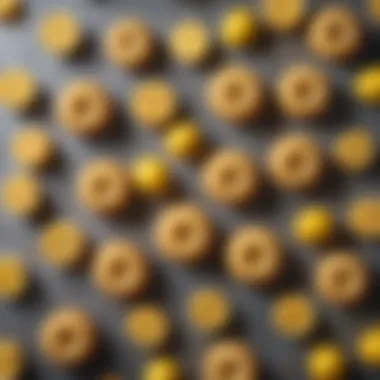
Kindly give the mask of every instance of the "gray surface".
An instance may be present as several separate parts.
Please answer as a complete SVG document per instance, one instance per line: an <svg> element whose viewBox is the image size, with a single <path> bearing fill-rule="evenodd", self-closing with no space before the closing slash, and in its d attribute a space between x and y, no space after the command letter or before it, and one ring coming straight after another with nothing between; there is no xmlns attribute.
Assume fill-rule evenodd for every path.
<svg viewBox="0 0 380 380"><path fill-rule="evenodd" d="M276 228L289 246L288 280L274 290L267 292L251 291L233 282L212 266L195 271L171 266L156 259L154 250L147 245L148 227L154 206L143 207L139 213L120 222L114 223L95 219L77 204L72 193L71 184L77 168L95 156L109 154L127 160L137 152L152 150L162 153L159 139L123 118L116 138L94 143L90 143L77 140L60 129L48 108L28 118L20 118L0 109L0 172L2 177L16 169L8 156L7 148L10 136L24 124L33 121L43 121L56 139L62 152L62 164L59 169L43 176L57 215L71 217L82 223L97 242L111 236L129 236L139 241L156 264L161 290L152 296L161 300L169 309L175 325L176 337L173 351L178 351L192 379L196 379L194 369L205 339L190 330L184 316L183 300L191 288L211 283L220 285L231 298L237 312L237 334L241 333L257 350L265 368L265 378L283 380L304 380L301 362L307 343L300 345L284 341L272 331L267 316L269 301L283 289L291 287L309 288L309 278L316 255L307 249L299 249L287 236L287 223L292 211L301 203L319 200L328 202L341 218L345 201L356 194L379 189L379 178L375 171L366 177L352 180L335 174L321 190L308 199L293 195L270 193L256 205L243 211L232 211L212 204L201 195L194 180L196 168L172 163L179 180L192 198L197 199L208 211L222 230L250 221L260 221ZM30 379L90 379L103 370L112 368L125 374L125 378L135 379L144 357L122 337L120 322L129 305L120 305L108 300L93 289L86 273L60 274L42 261L35 250L35 239L39 224L26 224L0 212L0 233L1 249L16 251L25 257L33 274L35 286L27 300L15 306L0 305L0 335L14 335L22 339L28 349L30 358ZM98 76L115 96L121 106L130 87L139 78L124 74L110 65L101 54L99 43L106 28L111 22L122 15L140 14L164 37L168 28L179 18L191 15L207 20L215 32L218 15L224 6L237 3L230 0L30 0L26 17L22 23L13 27L0 26L0 68L24 64L39 78L50 100L67 80L84 74ZM260 163L268 142L282 131L301 128L313 134L326 146L336 133L349 124L367 123L379 137L378 125L380 118L378 112L357 106L347 96L348 79L354 66L342 68L328 66L312 57L302 43L302 38L281 37L268 40L251 53L235 57L224 52L221 61L241 60L254 64L270 84L278 72L289 63L301 60L317 63L333 76L340 95L330 119L318 125L295 125L278 117L270 117L259 125L244 131L227 128L208 114L200 100L204 80L212 69L194 72L167 61L155 74L171 80L178 88L189 111L200 123L211 140L219 145L235 145L249 150ZM73 374L64 373L45 362L34 347L34 332L40 318L51 308L66 302L81 304L94 314L104 334L103 352L100 359L90 371ZM88 31L92 44L86 55L76 62L62 63L43 53L35 38L36 25L42 14L54 8L70 8L74 10ZM321 304L321 315L326 327L313 341L329 337L340 340L350 355L353 337L358 327L379 314L379 303L372 299L369 306L354 312L340 312ZM375 268L379 262L377 247L351 242L352 246L359 249L363 258ZM372 27L370 44L363 60L376 55L376 30ZM380 375L358 370L353 379L378 379ZM363 8L362 1L350 0L358 9ZM314 1L313 6L328 2Z"/></svg>

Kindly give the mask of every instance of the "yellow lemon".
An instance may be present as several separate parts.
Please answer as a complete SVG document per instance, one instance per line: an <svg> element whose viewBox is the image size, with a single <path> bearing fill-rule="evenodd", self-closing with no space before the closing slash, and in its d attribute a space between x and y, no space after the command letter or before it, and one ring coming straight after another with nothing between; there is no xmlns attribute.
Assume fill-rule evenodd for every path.
<svg viewBox="0 0 380 380"><path fill-rule="evenodd" d="M256 18L249 8L245 7L240 7L229 10L224 16L221 21L220 31L222 42L227 46L233 48L244 48L254 43L258 35L258 24Z"/></svg>
<svg viewBox="0 0 380 380"><path fill-rule="evenodd" d="M189 298L187 306L189 318L192 324L197 328L203 332L216 332L221 330L228 325L232 317L232 308L230 303L224 294L216 289L210 288L196 290Z"/></svg>
<svg viewBox="0 0 380 380"><path fill-rule="evenodd" d="M374 367L380 367L380 324L369 327L359 334L356 343L356 351L358 356L363 363L369 366Z"/></svg>
<svg viewBox="0 0 380 380"><path fill-rule="evenodd" d="M263 11L266 21L270 28L276 31L281 32L285 32L292 31L298 27L304 19L307 13L306 0L263 0Z"/></svg>
<svg viewBox="0 0 380 380"><path fill-rule="evenodd" d="M308 336L313 331L316 326L317 320L317 315L316 310L313 304L305 295L295 293L291 293L280 296L273 304L272 309L272 321L274 326L279 333L289 338L302 338Z"/></svg>
<svg viewBox="0 0 380 380"><path fill-rule="evenodd" d="M126 335L138 346L143 349L156 349L161 348L166 345L170 337L171 331L171 324L168 316L165 310L160 306L150 303L137 306L129 312L124 321L124 330Z"/></svg>
<svg viewBox="0 0 380 380"><path fill-rule="evenodd" d="M306 365L310 380L340 380L344 378L346 371L346 361L339 347L332 344L321 344L311 349L312 350L308 353Z"/></svg>
<svg viewBox="0 0 380 380"><path fill-rule="evenodd" d="M23 68L11 68L4 71L0 74L0 100L1 104L10 109L16 111L23 112L28 110L34 106L38 99L39 93L39 86L36 80L32 74Z"/></svg>
<svg viewBox="0 0 380 380"><path fill-rule="evenodd" d="M1 21L10 22L15 20L18 19L21 14L23 10L24 5L24 1L22 0L1 0L0 3L0 19Z"/></svg>
<svg viewBox="0 0 380 380"><path fill-rule="evenodd" d="M180 367L177 361L170 357L163 357L157 358L152 360L147 363L144 369L142 379L145 380L178 380L182 379L182 375Z"/></svg>
<svg viewBox="0 0 380 380"><path fill-rule="evenodd" d="M50 136L41 128L32 126L32 127L19 131L14 136L11 142L11 155L16 162L21 165L31 169L41 169L46 167L53 161L55 152L55 146Z"/></svg>
<svg viewBox="0 0 380 380"><path fill-rule="evenodd" d="M212 50L210 37L207 28L203 23L196 20L190 20L184 20L175 26L170 36L170 47L172 54L176 60L186 65L193 66L201 64L205 62L210 54L211 50Z"/></svg>
<svg viewBox="0 0 380 380"><path fill-rule="evenodd" d="M371 133L364 128L357 127L347 130L340 134L334 142L332 149L333 151L333 155L338 166L346 172L354 174L363 172L373 164L377 155L377 145L375 140Z"/></svg>
<svg viewBox="0 0 380 380"><path fill-rule="evenodd" d="M24 295L29 284L29 277L28 272L24 263L21 259L13 255L6 254L1 256L0 257L0 298L5 299L10 299L14 300Z"/></svg>
<svg viewBox="0 0 380 380"><path fill-rule="evenodd" d="M184 121L175 124L169 131L166 135L164 140L164 144L167 152L174 157L182 159L186 159L195 157L201 150L203 148L204 144L203 138L197 126L194 122L188 121Z"/></svg>
<svg viewBox="0 0 380 380"><path fill-rule="evenodd" d="M25 363L24 353L20 343L12 339L8 338L0 338L0 379L19 379L24 371Z"/></svg>
<svg viewBox="0 0 380 380"><path fill-rule="evenodd" d="M315 206L310 206L300 210L294 217L293 222L293 234L300 242L308 244L323 244L330 240L335 230L335 222L334 217L327 207L317 205Z"/></svg>
<svg viewBox="0 0 380 380"><path fill-rule="evenodd" d="M167 193L171 186L171 175L168 167L159 157L149 156L141 158L135 162L132 168L132 176L136 187L141 193L149 195L163 195Z"/></svg>
<svg viewBox="0 0 380 380"><path fill-rule="evenodd" d="M74 14L66 11L58 11L60 12L55 12L44 17L39 28L39 37L41 44L45 50L54 55L59 56L70 56L76 52L83 40L83 32Z"/></svg>
<svg viewBox="0 0 380 380"><path fill-rule="evenodd" d="M380 105L380 63L360 70L355 76L352 85L354 94L359 101L366 104L375 105Z"/></svg>
<svg viewBox="0 0 380 380"><path fill-rule="evenodd" d="M44 194L40 182L35 177L25 174L14 174L12 177L6 178L2 186L2 201L5 209L16 216L27 217L35 216L41 209L44 203Z"/></svg>

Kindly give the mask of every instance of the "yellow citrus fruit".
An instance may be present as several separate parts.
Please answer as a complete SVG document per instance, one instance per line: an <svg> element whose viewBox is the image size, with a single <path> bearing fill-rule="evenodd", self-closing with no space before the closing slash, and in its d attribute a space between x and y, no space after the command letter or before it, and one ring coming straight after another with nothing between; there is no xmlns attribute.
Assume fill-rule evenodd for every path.
<svg viewBox="0 0 380 380"><path fill-rule="evenodd" d="M47 167L53 160L55 151L55 147L53 142L48 133L45 132L42 128L36 127L30 127L20 131L14 135L11 144L11 154L14 160L21 165L33 169L41 169Z"/></svg>
<svg viewBox="0 0 380 380"><path fill-rule="evenodd" d="M189 159L193 158L198 155L204 146L204 141L202 136L196 123L189 121L184 121L174 124L172 127L167 133L164 140L164 144L167 152L176 158L185 159Z"/></svg>
<svg viewBox="0 0 380 380"><path fill-rule="evenodd" d="M230 303L223 293L222 293L216 289L206 288L194 292L189 298L187 306L190 322L197 328L205 332L214 332L219 331L228 325L231 320L232 312Z"/></svg>
<svg viewBox="0 0 380 380"><path fill-rule="evenodd" d="M179 364L174 358L168 357L161 357L150 360L145 365L142 376L142 380L180 380L183 378L181 369Z"/></svg>
<svg viewBox="0 0 380 380"><path fill-rule="evenodd" d="M297 28L301 24L305 17L307 12L306 0L263 0L263 11L265 19L269 27L274 30L280 32L285 32L292 31Z"/></svg>
<svg viewBox="0 0 380 380"><path fill-rule="evenodd" d="M6 299L15 300L19 298L24 295L26 291L29 284L29 277L27 269L24 262L19 258L13 255L7 254L2 254L0 257L0 298Z"/></svg>
<svg viewBox="0 0 380 380"><path fill-rule="evenodd" d="M2 201L5 209L15 215L23 217L31 217L36 215L41 209L44 199L42 188L38 180L30 175L24 174L16 174L4 180L2 187Z"/></svg>
<svg viewBox="0 0 380 380"><path fill-rule="evenodd" d="M333 145L333 155L338 166L343 170L350 173L359 173L364 171L370 167L375 161L377 153L377 148L374 137L370 133L368 130L359 127L357 128L353 128L343 132L338 136Z"/></svg>
<svg viewBox="0 0 380 380"><path fill-rule="evenodd" d="M39 95L39 86L32 74L25 69L16 67L14 68L7 69L0 73L0 103L12 110L21 112L25 112L34 106L37 102Z"/></svg>
<svg viewBox="0 0 380 380"><path fill-rule="evenodd" d="M359 238L372 240L373 239L380 239L380 198L376 196L364 196L351 202L348 207L347 212L347 222L348 226L354 235L355 234Z"/></svg>
<svg viewBox="0 0 380 380"><path fill-rule="evenodd" d="M222 18L220 26L220 30L222 42L228 47L235 48L246 48L254 43L258 36L258 23L252 11L247 7L237 7L227 11Z"/></svg>
<svg viewBox="0 0 380 380"><path fill-rule="evenodd" d="M306 359L306 366L309 377L310 380L342 380L345 378L346 370L346 360L340 348L333 344L328 343L324 344L320 344L312 348L309 352Z"/></svg>
<svg viewBox="0 0 380 380"><path fill-rule="evenodd" d="M10 379L20 379L24 371L25 366L25 362L24 351L22 347L19 342L13 339L9 338L0 338L0 378L5 380Z"/></svg>
<svg viewBox="0 0 380 380"><path fill-rule="evenodd" d="M50 53L57 56L69 56L75 53L79 47L83 39L83 33L81 27L78 22L75 15L67 11L57 11L45 16L42 20L39 27L39 36L40 42L44 49Z"/></svg>
<svg viewBox="0 0 380 380"><path fill-rule="evenodd" d="M24 0L1 0L0 3L0 21L10 22L15 20L18 19L22 12L24 7Z"/></svg>
<svg viewBox="0 0 380 380"><path fill-rule="evenodd" d="M362 69L356 74L353 80L352 86L354 95L356 96L357 100L365 104L374 105L380 105L380 64L376 64Z"/></svg>
<svg viewBox="0 0 380 380"><path fill-rule="evenodd" d="M42 255L48 262L54 266L62 268L71 268L77 265L83 261L86 252L88 241L81 227L71 220L62 219L51 222L51 223L44 227L39 238L39 249Z"/></svg>
<svg viewBox="0 0 380 380"><path fill-rule="evenodd" d="M193 66L199 65L205 62L211 53L211 40L206 26L202 22L195 20L189 19L181 22L175 26L170 36L170 46L171 52L175 59L186 65Z"/></svg>
<svg viewBox="0 0 380 380"><path fill-rule="evenodd" d="M132 177L135 186L142 194L151 195L164 195L170 190L172 183L171 174L169 169L166 164L159 157L151 156L145 156L135 161L134 165L132 167Z"/></svg>
<svg viewBox="0 0 380 380"><path fill-rule="evenodd" d="M295 293L291 293L279 297L274 303L272 307L272 321L274 326L279 333L289 338L303 338L309 335L316 328L317 318L316 311L311 301L304 295Z"/></svg>
<svg viewBox="0 0 380 380"><path fill-rule="evenodd" d="M323 244L329 241L332 237L335 231L335 222L334 217L327 207L318 205L303 208L294 216L292 224L293 224L293 234L300 242L313 245Z"/></svg>
<svg viewBox="0 0 380 380"><path fill-rule="evenodd" d="M144 349L156 349L161 348L168 342L171 331L171 327L169 319L164 309L157 305L153 304L143 304L138 306L137 306L129 312L124 322L124 326L125 334L138 346Z"/></svg>
<svg viewBox="0 0 380 380"><path fill-rule="evenodd" d="M368 366L373 367L380 367L380 324L376 324L366 328L358 335L356 342L356 352L361 362Z"/></svg>

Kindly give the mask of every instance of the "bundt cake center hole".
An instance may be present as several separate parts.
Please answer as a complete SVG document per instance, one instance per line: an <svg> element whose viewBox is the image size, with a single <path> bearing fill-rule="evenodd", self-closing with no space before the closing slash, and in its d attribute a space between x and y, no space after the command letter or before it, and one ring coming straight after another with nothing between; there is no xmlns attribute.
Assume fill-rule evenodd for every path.
<svg viewBox="0 0 380 380"><path fill-rule="evenodd" d="M88 99L84 97L79 97L81 98L77 98L74 103L74 108L77 114L83 114L87 113L90 108L90 103Z"/></svg>
<svg viewBox="0 0 380 380"><path fill-rule="evenodd" d="M247 265L255 264L261 259L262 255L262 249L256 245L251 245L245 248L245 260Z"/></svg>
<svg viewBox="0 0 380 380"><path fill-rule="evenodd" d="M237 83L230 83L226 88L226 96L229 101L234 102L239 101L243 95L243 89L241 85Z"/></svg>
<svg viewBox="0 0 380 380"><path fill-rule="evenodd" d="M188 224L184 223L180 223L175 227L174 232L174 236L176 241L182 242L188 240L191 234L191 228Z"/></svg>
<svg viewBox="0 0 380 380"><path fill-rule="evenodd" d="M235 183L237 178L237 174L235 169L231 167L225 167L221 172L221 182L225 185L229 185Z"/></svg>
<svg viewBox="0 0 380 380"><path fill-rule="evenodd" d="M226 360L225 361L221 363L220 370L220 375L222 380L232 380L236 375L238 371L237 365L234 362Z"/></svg>
<svg viewBox="0 0 380 380"><path fill-rule="evenodd" d="M70 328L66 327L67 328L61 328L57 333L57 342L61 345L63 346L67 346L73 343L75 337L73 332Z"/></svg>
<svg viewBox="0 0 380 380"><path fill-rule="evenodd" d="M302 167L304 163L304 156L301 154L297 152L293 152L295 153L289 155L286 161L287 166L289 170L297 172L302 169Z"/></svg>
<svg viewBox="0 0 380 380"><path fill-rule="evenodd" d="M344 270L338 270L334 275L334 279L333 279L335 286L340 287L344 287L348 285L350 281L351 278L350 273Z"/></svg>
<svg viewBox="0 0 380 380"><path fill-rule="evenodd" d="M129 48L132 46L134 46L136 40L136 36L132 33L130 32L126 32L128 33L124 33L120 38L120 46L124 48Z"/></svg>
<svg viewBox="0 0 380 380"><path fill-rule="evenodd" d="M118 277L123 276L128 270L128 264L124 261L120 260L116 260L111 264L110 269L110 271L113 276Z"/></svg>
<svg viewBox="0 0 380 380"><path fill-rule="evenodd" d="M299 99L303 99L309 97L312 91L312 88L310 84L307 80L303 79L297 82L294 87L294 92L295 96Z"/></svg>
<svg viewBox="0 0 380 380"><path fill-rule="evenodd" d="M337 40L341 37L343 30L340 24L336 23L330 23L326 28L326 33L327 37L331 40Z"/></svg>
<svg viewBox="0 0 380 380"><path fill-rule="evenodd" d="M94 191L98 194L103 194L107 192L109 188L109 181L105 178L103 177L99 177L95 179L93 185Z"/></svg>

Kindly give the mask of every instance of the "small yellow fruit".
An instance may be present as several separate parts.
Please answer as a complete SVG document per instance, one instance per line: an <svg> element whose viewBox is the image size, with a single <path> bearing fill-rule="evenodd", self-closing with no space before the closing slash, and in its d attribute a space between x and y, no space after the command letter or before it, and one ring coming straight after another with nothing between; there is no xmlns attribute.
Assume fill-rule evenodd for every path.
<svg viewBox="0 0 380 380"><path fill-rule="evenodd" d="M2 191L2 200L4 209L17 216L24 217L31 217L36 215L41 209L44 203L44 194L40 182L35 177L24 174L16 174L4 180Z"/></svg>
<svg viewBox="0 0 380 380"><path fill-rule="evenodd" d="M42 21L39 28L39 37L41 44L45 50L54 55L59 56L70 56L76 52L83 40L83 34L82 29L77 20L75 15L67 11L58 11L45 16Z"/></svg>
<svg viewBox="0 0 380 380"><path fill-rule="evenodd" d="M148 80L140 83L132 89L129 102L131 115L143 126L154 131L158 131L162 130L176 117L180 110L181 106L179 97L175 89L171 84L161 80Z"/></svg>
<svg viewBox="0 0 380 380"><path fill-rule="evenodd" d="M212 50L210 37L206 26L200 21L190 19L181 22L175 26L170 36L170 47L172 54L176 60L186 65L193 66L199 65L205 62L209 56Z"/></svg>
<svg viewBox="0 0 380 380"><path fill-rule="evenodd" d="M305 17L307 12L306 0L263 0L263 10L264 16L269 27L274 30L280 32L287 32L292 31L297 28L301 24Z"/></svg>
<svg viewBox="0 0 380 380"><path fill-rule="evenodd" d="M79 265L84 259L88 246L87 238L81 227L73 221L66 219L60 219L50 223L42 229L38 242L38 248L44 258L52 265L59 268L68 269Z"/></svg>
<svg viewBox="0 0 380 380"><path fill-rule="evenodd" d="M164 195L169 191L172 183L171 175L168 167L160 158L152 156L145 156L136 161L132 168L132 177L137 190L146 195Z"/></svg>
<svg viewBox="0 0 380 380"><path fill-rule="evenodd" d="M356 351L359 358L364 364L373 367L380 367L380 324L370 327L361 332L357 339L356 346Z"/></svg>
<svg viewBox="0 0 380 380"><path fill-rule="evenodd" d="M16 162L21 165L31 169L42 169L48 166L53 160L55 152L55 146L50 136L42 128L33 126L27 129L22 130L15 134L11 143L11 155Z"/></svg>
<svg viewBox="0 0 380 380"><path fill-rule="evenodd" d="M170 357L162 357L160 358L154 359L148 362L145 367L143 373L142 380L180 380L183 378L181 369L179 365L176 360Z"/></svg>
<svg viewBox="0 0 380 380"><path fill-rule="evenodd" d="M296 214L293 220L293 234L300 242L313 245L322 244L326 243L332 238L335 228L335 222L334 217L327 207L321 206L312 206L303 209Z"/></svg>
<svg viewBox="0 0 380 380"><path fill-rule="evenodd" d="M9 338L0 338L0 379L20 379L24 371L25 365L24 351L19 342Z"/></svg>
<svg viewBox="0 0 380 380"><path fill-rule="evenodd" d="M216 332L221 330L227 326L231 320L232 316L232 309L229 301L224 294L216 289L210 288L204 288L196 291L191 295L188 301L187 308L190 321L195 327L203 332L210 333Z"/></svg>
<svg viewBox="0 0 380 380"><path fill-rule="evenodd" d="M354 94L359 101L366 104L375 105L380 105L380 63L363 69L358 72L354 78L353 83L353 90Z"/></svg>
<svg viewBox="0 0 380 380"><path fill-rule="evenodd" d="M307 357L306 365L310 380L339 380L343 379L346 373L346 361L339 347L332 344L321 344L311 349Z"/></svg>
<svg viewBox="0 0 380 380"><path fill-rule="evenodd" d="M250 9L246 7L240 7L229 10L221 20L221 39L226 46L234 48L243 48L248 46L255 42L258 34L258 25L256 20Z"/></svg>
<svg viewBox="0 0 380 380"><path fill-rule="evenodd" d="M167 151L169 153L174 157L183 159L192 158L199 154L204 145L203 138L196 125L196 124L190 121L183 121L185 122L180 122L174 125L170 131L167 134L164 141L164 144Z"/></svg>
<svg viewBox="0 0 380 380"><path fill-rule="evenodd" d="M275 328L278 332L288 338L303 338L311 334L315 328L317 323L317 315L315 307L309 299L304 295L296 293L290 293L279 297L273 304L272 309L272 321Z"/></svg>
<svg viewBox="0 0 380 380"><path fill-rule="evenodd" d="M367 195L354 200L348 205L347 212L347 225L354 235L365 240L378 240L380 237L380 197L373 195Z"/></svg>
<svg viewBox="0 0 380 380"><path fill-rule="evenodd" d="M24 1L22 0L4 0L0 1L0 20L8 22L17 20L18 19L22 12L24 5Z"/></svg>
<svg viewBox="0 0 380 380"><path fill-rule="evenodd" d="M349 173L353 173L354 174L362 172L369 168L375 161L377 153L377 145L374 136L366 129L358 127L347 130L340 134L335 141L333 147L333 155L338 166L343 170Z"/></svg>
<svg viewBox="0 0 380 380"><path fill-rule="evenodd" d="M39 94L39 86L33 75L23 68L11 68L2 72L0 76L0 103L11 110L22 112L26 111L33 107L37 102Z"/></svg>
<svg viewBox="0 0 380 380"><path fill-rule="evenodd" d="M143 349L150 350L158 349L163 347L168 343L171 333L171 324L168 316L165 310L161 306L150 303L138 305L128 313L124 321L124 332L134 344Z"/></svg>
<svg viewBox="0 0 380 380"><path fill-rule="evenodd" d="M25 265L23 261L19 258L10 254L6 254L0 257L0 298L4 299L8 299L15 300L24 295L29 284L29 276Z"/></svg>

